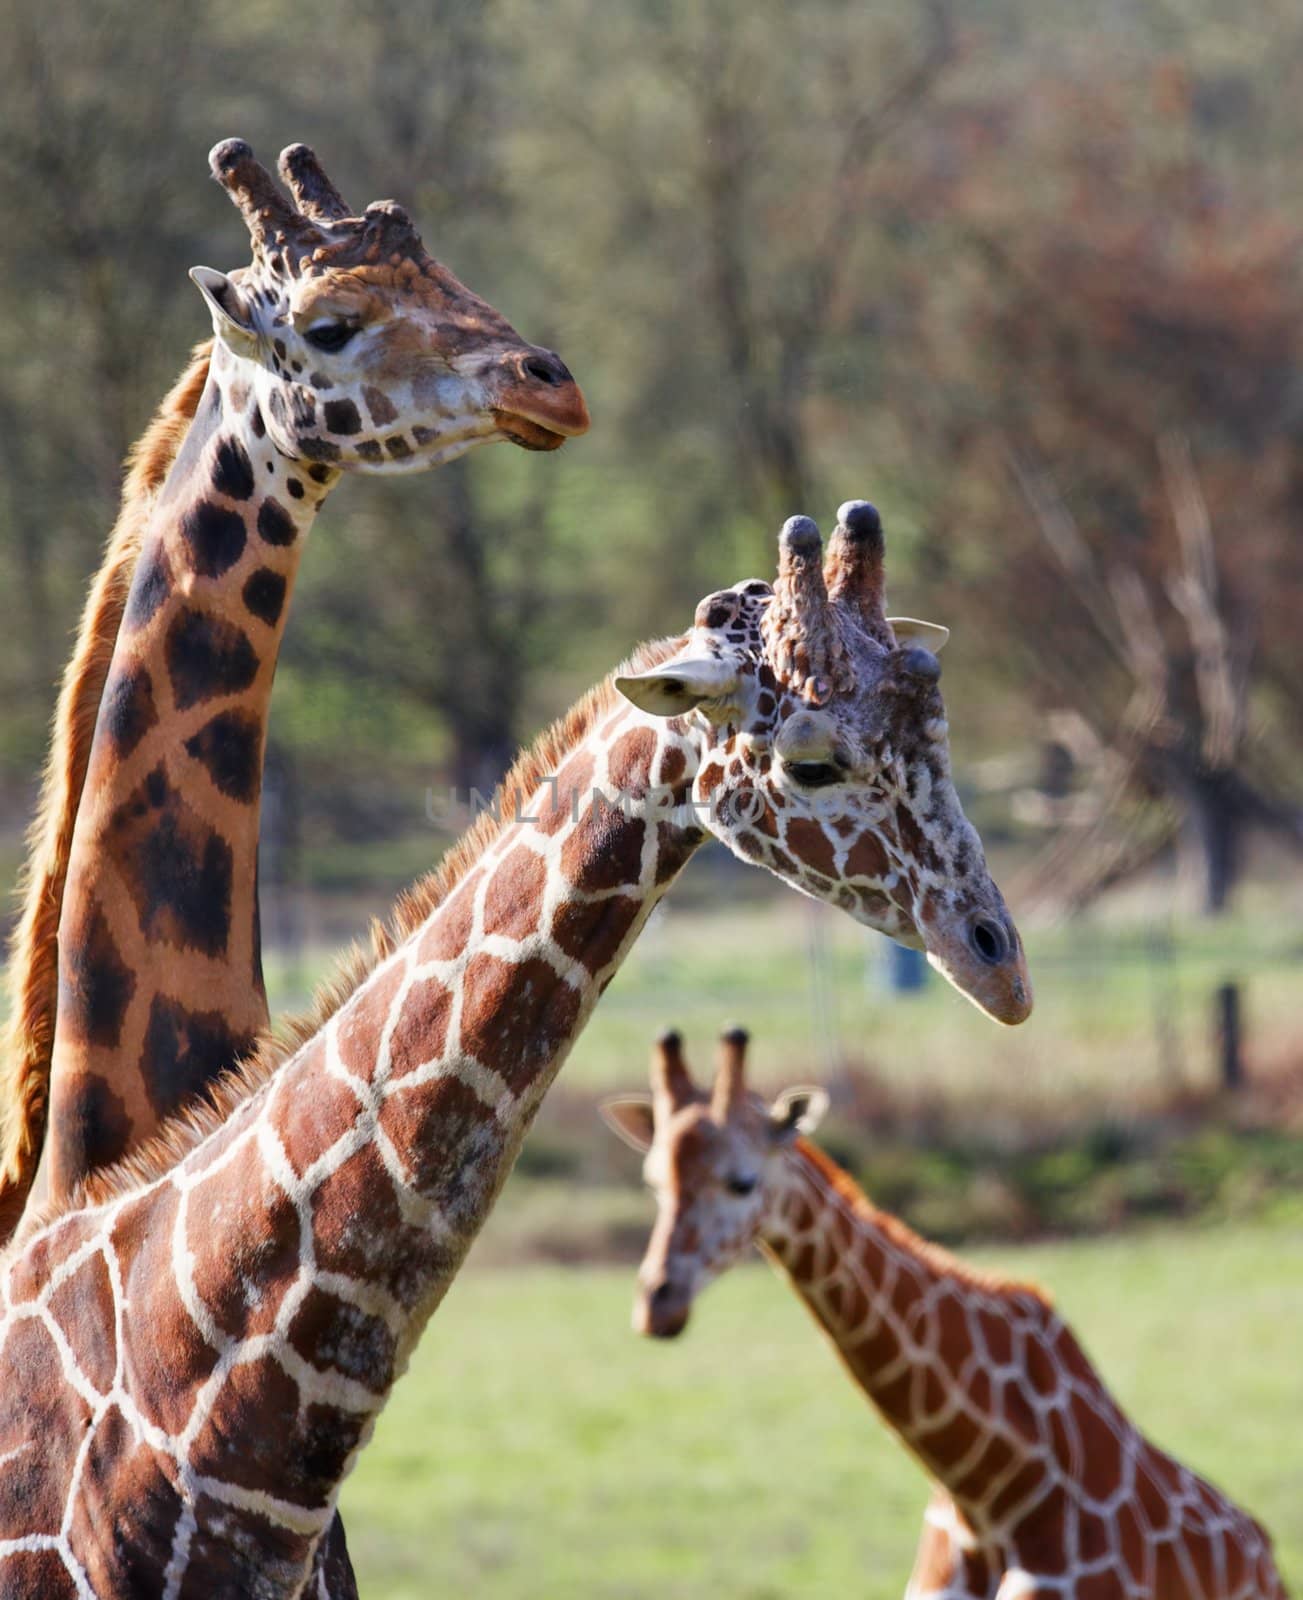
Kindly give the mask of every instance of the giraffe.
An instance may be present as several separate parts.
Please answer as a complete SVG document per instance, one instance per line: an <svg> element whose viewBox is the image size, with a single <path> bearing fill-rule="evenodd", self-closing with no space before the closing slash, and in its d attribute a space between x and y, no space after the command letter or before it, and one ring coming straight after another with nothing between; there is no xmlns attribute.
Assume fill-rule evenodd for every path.
<svg viewBox="0 0 1303 1600"><path fill-rule="evenodd" d="M384 200L353 216L308 146L290 146L279 159L292 204L242 141L226 140L211 151L210 168L242 213L252 239L253 264L228 275L200 266L191 273L208 307L214 332L147 432L127 482L124 505L65 684L12 960L0 1238L13 1230L44 1142L53 1198L142 1142L167 1116L250 1048L267 1021L258 932L256 870L262 764L273 677L297 567L317 510L344 472L403 473L440 465L479 443L501 439L550 451L589 425L582 394L559 357L528 342L426 252L403 208Z"/></svg>
<svg viewBox="0 0 1303 1600"><path fill-rule="evenodd" d="M711 835L870 926L917 935L984 1008L1012 1023L1026 1014L1031 997L1020 943L950 782L935 658L921 644L898 645L881 608L881 524L870 506L845 506L828 555L834 597L818 581L818 531L804 518L784 525L776 586L753 580L704 599L687 636L645 646L538 741L507 777L497 813L484 813L440 867L403 897L388 928L346 968L311 1018L272 1043L126 1162L89 1180L74 1200L26 1217L0 1268L0 1589L56 1597L299 1595L343 1478L495 1200L546 1089L650 912L698 847Z"/></svg>
<svg viewBox="0 0 1303 1600"><path fill-rule="evenodd" d="M910 1600L1013 1600L1019 1596L1142 1597L1150 1600L1277 1600L1285 1594L1265 1530L1216 1489L1147 1440L1118 1405L1071 1331L1039 1289L978 1272L873 1206L848 1175L806 1139L827 1109L821 1088L793 1088L768 1106L745 1085L746 1031L731 1028L720 1039L717 1073L708 1093L694 1086L677 1032L663 1034L652 1053L652 1095L608 1100L601 1109L612 1130L645 1156L644 1174L657 1199L658 1216L640 1269L634 1329L659 1338L681 1334L697 1294L756 1244L787 1277L884 1423L927 1471L935 1486L907 1595Z"/></svg>

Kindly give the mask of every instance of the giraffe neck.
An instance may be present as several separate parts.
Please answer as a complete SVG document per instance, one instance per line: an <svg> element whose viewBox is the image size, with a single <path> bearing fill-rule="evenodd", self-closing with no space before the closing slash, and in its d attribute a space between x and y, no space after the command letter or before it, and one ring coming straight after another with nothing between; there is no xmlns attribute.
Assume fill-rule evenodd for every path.
<svg viewBox="0 0 1303 1600"><path fill-rule="evenodd" d="M696 757L688 737L607 703L515 819L493 832L438 905L305 1044L160 1177L89 1209L67 1212L17 1243L0 1290L2 1358L45 1359L16 1328L38 1297L84 1368L65 1396L70 1415L50 1424L52 1461L66 1447L72 1473L86 1434L141 1441L101 1467L96 1487L107 1503L149 1504L155 1476L170 1485L158 1502L176 1511L122 1535L156 1543L143 1553L113 1554L170 1575L162 1591L181 1595L190 1564L225 1572L230 1528L248 1537L254 1511L268 1530L248 1559L265 1595L296 1594L348 1468L500 1190L547 1087L652 908L702 838L685 809L675 821L667 806L686 802ZM666 806L592 804L591 787L642 797L653 784L666 787Z"/></svg>
<svg viewBox="0 0 1303 1600"><path fill-rule="evenodd" d="M287 459L275 450L237 363L218 351L193 420L147 525L104 688L70 855L59 933L59 1001L51 1082L51 1137L46 1155L51 1198L59 1199L90 1173L136 1147L174 1110L250 1050L267 1020L259 944L256 880L261 778L270 695L288 604L306 533L336 473Z"/></svg>
<svg viewBox="0 0 1303 1600"><path fill-rule="evenodd" d="M1059 1451L1052 1429L1051 1398L1069 1378L1101 1387L1071 1333L1036 1290L977 1277L947 1252L920 1239L899 1220L877 1209L830 1159L802 1138L783 1156L779 1186L767 1203L760 1243L786 1274L883 1420L952 1497L970 1527L983 1532L1009 1525L1042 1492Z"/></svg>

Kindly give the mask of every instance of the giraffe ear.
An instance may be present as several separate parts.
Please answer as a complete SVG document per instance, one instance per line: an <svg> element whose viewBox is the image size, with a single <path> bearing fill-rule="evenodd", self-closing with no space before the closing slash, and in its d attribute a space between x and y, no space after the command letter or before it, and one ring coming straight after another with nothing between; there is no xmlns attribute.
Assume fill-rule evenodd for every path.
<svg viewBox="0 0 1303 1600"><path fill-rule="evenodd" d="M776 1143L788 1143L799 1134L811 1134L822 1120L828 1110L829 1098L824 1090L816 1086L800 1086L786 1091L777 1098L769 1110L772 1137Z"/></svg>
<svg viewBox="0 0 1303 1600"><path fill-rule="evenodd" d="M907 617L886 618L900 646L913 643L921 644L935 655L941 651L950 636L950 630L945 626Z"/></svg>
<svg viewBox="0 0 1303 1600"><path fill-rule="evenodd" d="M649 1096L610 1097L599 1104L599 1113L612 1131L624 1142L642 1154L650 1148L654 1134L653 1102Z"/></svg>
<svg viewBox="0 0 1303 1600"><path fill-rule="evenodd" d="M189 275L200 291L212 317L214 334L237 355L251 358L257 351L257 333L245 301L233 279L217 270L202 266L191 268Z"/></svg>
<svg viewBox="0 0 1303 1600"><path fill-rule="evenodd" d="M615 677L615 688L641 710L653 716L672 717L684 714L704 701L717 700L729 695L738 687L738 674L734 666L713 656L668 662L648 672Z"/></svg>

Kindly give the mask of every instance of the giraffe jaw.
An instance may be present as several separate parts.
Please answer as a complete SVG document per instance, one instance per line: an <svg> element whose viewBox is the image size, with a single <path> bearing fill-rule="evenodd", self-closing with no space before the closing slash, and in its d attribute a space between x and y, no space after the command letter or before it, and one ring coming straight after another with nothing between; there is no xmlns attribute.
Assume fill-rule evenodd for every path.
<svg viewBox="0 0 1303 1600"><path fill-rule="evenodd" d="M561 448L566 441L567 435L518 414L495 408L492 414L498 433L506 440L524 449L537 452L550 452Z"/></svg>

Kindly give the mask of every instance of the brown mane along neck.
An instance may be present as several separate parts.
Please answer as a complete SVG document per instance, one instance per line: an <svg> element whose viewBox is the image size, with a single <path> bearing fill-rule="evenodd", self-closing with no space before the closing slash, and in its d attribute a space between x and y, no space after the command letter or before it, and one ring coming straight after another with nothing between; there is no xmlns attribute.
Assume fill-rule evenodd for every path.
<svg viewBox="0 0 1303 1600"><path fill-rule="evenodd" d="M0 1243L9 1238L17 1224L35 1172L46 1120L57 995L57 937L72 838L83 790L102 695L143 538L158 493L189 430L208 379L212 340L201 343L128 457L120 510L83 612L75 648L61 683L37 811L28 833L27 856L17 885L23 906L10 941L6 981L10 1012L0 1042Z"/></svg>
<svg viewBox="0 0 1303 1600"><path fill-rule="evenodd" d="M201 1099L190 1104L124 1160L89 1177L73 1194L45 1206L26 1219L13 1247L60 1217L85 1206L95 1206L145 1186L172 1169L323 1029L394 951L408 940L451 894L499 834L515 822L518 810L544 779L555 774L564 756L586 738L603 714L620 703L613 680L626 672L647 670L674 654L683 640L665 639L646 643L544 731L520 754L496 792L496 804L483 812L431 870L398 896L387 920L373 922L368 943L356 943L342 954L334 973L319 985L310 1008L299 1016L278 1021L249 1061L236 1065Z"/></svg>
<svg viewBox="0 0 1303 1600"><path fill-rule="evenodd" d="M1054 1307L1051 1295L1038 1284L974 1267L938 1243L924 1238L898 1217L879 1208L855 1179L817 1144L802 1136L793 1145L793 1157L814 1175L816 1183L859 1224L879 1234L895 1248L937 1276L991 1296L1016 1295L1041 1301L1049 1311Z"/></svg>

